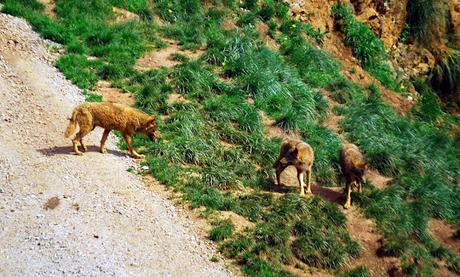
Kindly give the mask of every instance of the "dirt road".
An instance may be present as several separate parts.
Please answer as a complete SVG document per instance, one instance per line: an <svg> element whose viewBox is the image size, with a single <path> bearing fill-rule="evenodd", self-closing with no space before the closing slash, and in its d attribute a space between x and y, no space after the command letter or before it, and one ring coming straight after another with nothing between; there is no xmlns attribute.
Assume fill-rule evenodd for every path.
<svg viewBox="0 0 460 277"><path fill-rule="evenodd" d="M115 140L112 136L107 146L109 154L99 154L94 146L82 157L71 155L70 140L62 137L74 104L84 101L80 91L62 76L51 64L55 58L50 52L53 45L40 39L22 19L0 14L0 276L66 276L70 275L87 276L225 276L229 274L220 263L214 263L209 260L215 253L209 242L199 238L193 230L191 222L181 216L169 201L147 189L138 176L127 171L130 166L136 166L132 159L115 147ZM99 130L88 135L88 145L97 145L101 135Z"/></svg>

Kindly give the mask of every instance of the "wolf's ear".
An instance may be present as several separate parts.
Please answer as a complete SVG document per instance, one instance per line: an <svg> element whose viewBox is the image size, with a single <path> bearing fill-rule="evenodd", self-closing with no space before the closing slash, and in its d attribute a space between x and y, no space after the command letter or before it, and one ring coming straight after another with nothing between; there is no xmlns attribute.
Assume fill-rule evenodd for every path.
<svg viewBox="0 0 460 277"><path fill-rule="evenodd" d="M148 120L147 119L147 124L151 124L156 122L156 116L152 115L154 116L150 116Z"/></svg>

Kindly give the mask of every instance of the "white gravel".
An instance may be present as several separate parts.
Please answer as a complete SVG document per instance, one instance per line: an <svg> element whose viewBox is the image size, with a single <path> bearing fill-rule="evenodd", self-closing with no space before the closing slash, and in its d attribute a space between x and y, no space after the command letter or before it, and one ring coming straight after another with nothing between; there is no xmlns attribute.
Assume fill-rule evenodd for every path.
<svg viewBox="0 0 460 277"><path fill-rule="evenodd" d="M51 52L60 46L41 39L24 20L0 13L0 276L225 276L229 275L222 264L209 262L215 251L210 242L199 238L190 226L194 224L179 215L171 203L148 189L138 176L127 171L130 166L138 166L122 151L116 149L114 136L109 138L108 145L109 153L104 155L97 152L96 146L102 133L95 131L88 136L89 152L82 157L71 155L71 142L62 136L74 105L83 101L80 90L69 82L52 65L57 56ZM54 209L44 209L44 205L50 197L58 197L61 203Z"/></svg>

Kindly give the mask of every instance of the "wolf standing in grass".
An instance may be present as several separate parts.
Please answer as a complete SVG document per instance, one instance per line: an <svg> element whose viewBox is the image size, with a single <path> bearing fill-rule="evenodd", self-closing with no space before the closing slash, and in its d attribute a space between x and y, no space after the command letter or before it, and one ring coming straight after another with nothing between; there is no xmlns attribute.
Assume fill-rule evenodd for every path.
<svg viewBox="0 0 460 277"><path fill-rule="evenodd" d="M280 154L278 158L275 162L273 166L276 170L276 174L277 184L280 185L280 177L281 173L285 170L285 168L292 165L297 169L297 177L301 188L300 195L305 195L304 188L305 184L304 180L305 174L307 177L307 186L306 193L311 195L311 172L314 159L314 152L311 146L304 142L299 140L287 140L283 142L280 150Z"/></svg>
<svg viewBox="0 0 460 277"><path fill-rule="evenodd" d="M352 144L344 144L340 154L340 162L342 173L346 180L346 186L345 190L346 196L346 201L343 208L347 209L351 207L351 193L352 185L358 187L358 192L362 192L362 185L364 182L364 175L367 168L367 164L363 156L356 145Z"/></svg>
<svg viewBox="0 0 460 277"><path fill-rule="evenodd" d="M126 143L130 154L135 158L144 158L144 155L139 155L133 148L131 140L131 136L135 133L142 133L146 135L153 141L156 137L156 116L151 116L124 105L112 103L84 103L74 108L69 124L64 134L67 139L75 130L78 123L80 130L72 140L74 152L79 156L83 153L79 151L77 143L80 142L83 152L86 152L87 148L83 141L83 137L90 133L97 126L101 127L105 129L101 140L100 149L100 153L106 153L105 142L111 130L117 130L121 132Z"/></svg>

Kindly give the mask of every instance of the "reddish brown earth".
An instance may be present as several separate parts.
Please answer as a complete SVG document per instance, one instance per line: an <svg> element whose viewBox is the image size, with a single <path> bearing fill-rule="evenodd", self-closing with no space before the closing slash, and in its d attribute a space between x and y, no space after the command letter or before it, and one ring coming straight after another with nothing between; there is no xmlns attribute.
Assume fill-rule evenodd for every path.
<svg viewBox="0 0 460 277"><path fill-rule="evenodd" d="M135 68L138 70L143 71L161 67L172 67L176 65L182 63L174 60L170 56L175 53L185 55L191 59L195 59L203 54L203 50L196 50L195 52L188 50L181 50L179 44L175 41L168 39L162 39L169 45L165 48L159 49L155 49L146 53L140 58L137 60Z"/></svg>
<svg viewBox="0 0 460 277"><path fill-rule="evenodd" d="M135 99L132 93L124 92L120 89L112 87L110 82L101 80L97 82L97 86L95 91L93 92L96 94L102 96L103 101L117 103L119 103L131 106L135 104Z"/></svg>
<svg viewBox="0 0 460 277"><path fill-rule="evenodd" d="M460 256L460 239L454 236L458 229L456 227L438 219L431 219L428 223L428 229L434 238L440 243L451 250L456 254Z"/></svg>

